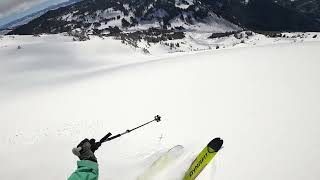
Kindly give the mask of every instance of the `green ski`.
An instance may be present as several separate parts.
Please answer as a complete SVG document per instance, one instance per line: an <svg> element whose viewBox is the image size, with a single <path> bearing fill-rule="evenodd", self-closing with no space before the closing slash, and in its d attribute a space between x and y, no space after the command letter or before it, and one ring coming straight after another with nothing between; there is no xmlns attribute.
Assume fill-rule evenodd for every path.
<svg viewBox="0 0 320 180"><path fill-rule="evenodd" d="M184 177L183 180L193 180L197 177L210 161L214 158L217 153L221 148L223 144L223 140L219 138L215 138L204 148L193 162L190 167L188 171L186 172Z"/></svg>

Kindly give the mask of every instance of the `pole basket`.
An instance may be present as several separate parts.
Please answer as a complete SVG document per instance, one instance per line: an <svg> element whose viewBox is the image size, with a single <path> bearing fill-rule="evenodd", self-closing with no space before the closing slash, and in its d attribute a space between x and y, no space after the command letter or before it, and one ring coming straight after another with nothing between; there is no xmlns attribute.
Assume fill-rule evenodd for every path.
<svg viewBox="0 0 320 180"><path fill-rule="evenodd" d="M156 122L160 122L161 121L161 117L158 115L154 117L156 118L154 119Z"/></svg>

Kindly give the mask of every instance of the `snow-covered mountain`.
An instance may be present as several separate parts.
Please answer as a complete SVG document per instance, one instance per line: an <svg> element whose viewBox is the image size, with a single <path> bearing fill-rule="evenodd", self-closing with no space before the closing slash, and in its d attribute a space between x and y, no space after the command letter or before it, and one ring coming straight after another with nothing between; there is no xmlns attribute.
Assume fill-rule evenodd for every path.
<svg viewBox="0 0 320 180"><path fill-rule="evenodd" d="M163 117L163 121L104 144L95 154L99 164L99 180L180 180L201 149L214 137L224 138L224 146L214 159L201 173L197 180L295 180L299 179L319 180L320 145L319 141L320 113L320 32L266 32L238 31L245 27L256 29L290 29L310 17L270 0L267 4L264 0L174 0L85 0L75 4L50 11L11 32L11 34L47 34L19 36L12 35L0 36L0 158L2 163L0 179L58 180L67 178L75 169L77 158L70 150L85 138L101 138L109 132L117 134L150 120L158 113ZM184 146L180 154L171 160L169 165L147 173L156 158L176 145ZM282 18L303 17L281 25ZM75 38L87 38L91 40L79 42ZM268 14L270 8L275 10L273 15ZM302 28L317 27L301 24ZM280 21L270 21L279 15ZM136 47L126 46L127 42ZM67 36L65 32L75 36Z"/></svg>
<svg viewBox="0 0 320 180"><path fill-rule="evenodd" d="M316 17L319 19L320 19L320 1L316 0L275 0L276 3L284 7L295 10L299 12L315 16Z"/></svg>
<svg viewBox="0 0 320 180"><path fill-rule="evenodd" d="M19 26L26 24L32 20L39 17L49 11L52 10L62 7L64 7L75 3L80 1L82 0L70 0L59 4L50 6L44 9L33 13L18 19L1 26L0 29L13 29Z"/></svg>
<svg viewBox="0 0 320 180"><path fill-rule="evenodd" d="M123 31L132 32L140 30L147 30L150 28L156 28L164 30L179 31L194 31L221 32L236 31L242 28L260 31L320 31L320 22L316 15L319 10L317 1L296 1L252 0L218 0L214 1L208 0L125 0L121 1L111 0L85 0L80 2L48 12L26 24L10 32L9 34L40 34L44 33L51 34L67 32L71 34L75 34L74 30L83 34L90 34L101 35L108 34L113 35ZM146 34L147 32L141 33Z"/></svg>
<svg viewBox="0 0 320 180"><path fill-rule="evenodd" d="M215 1L205 0L209 3L214 7L217 13L232 22L240 25L251 30L266 31L320 31L320 22L317 16L319 17L319 1L307 0L294 0L296 1L288 0L217 0Z"/></svg>
<svg viewBox="0 0 320 180"><path fill-rule="evenodd" d="M81 2L49 12L25 25L18 28L9 34L30 34L53 33L57 33L68 32L79 28L87 33L99 34L113 31L110 29L115 27L121 30L131 31L140 30L146 30L150 28L158 28L168 30L183 30L190 31L195 30L199 31L220 32L232 31L241 29L237 25L233 24L221 17L217 16L211 7L207 4L200 1L170 0L125 0L121 1L113 0L85 0Z"/></svg>

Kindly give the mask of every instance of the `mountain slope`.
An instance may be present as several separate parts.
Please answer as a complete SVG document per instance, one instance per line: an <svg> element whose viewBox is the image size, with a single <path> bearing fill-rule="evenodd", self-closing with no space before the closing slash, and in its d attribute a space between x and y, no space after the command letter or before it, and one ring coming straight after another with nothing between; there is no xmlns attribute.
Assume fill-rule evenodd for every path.
<svg viewBox="0 0 320 180"><path fill-rule="evenodd" d="M287 0L276 0L278 1L274 1L284 7L296 10L296 11L314 16L318 18L319 20L320 16L320 1L316 0L293 0L295 1Z"/></svg>
<svg viewBox="0 0 320 180"><path fill-rule="evenodd" d="M68 32L77 29L91 33L98 30L100 34L106 31L109 32L111 27L119 27L120 29L129 31L139 29L146 29L153 27L164 29L173 29L177 28L180 30L184 29L191 30L201 30L215 32L224 32L228 31L239 30L240 28L233 24L216 15L210 7L197 1L180 1L170 0L166 1L148 0L126 0L122 1L110 0L97 0L93 1L89 0L85 0L76 4L49 12L25 25L14 30L9 34L29 34L52 33L57 33Z"/></svg>
<svg viewBox="0 0 320 180"><path fill-rule="evenodd" d="M296 8L289 5L287 1L261 0L250 0L246 1L242 0L224 0L212 1L204 0L207 2L213 7L217 13L232 22L240 25L245 28L253 30L266 31L320 31L320 23L314 15L315 14L306 13L300 8L297 6Z"/></svg>
<svg viewBox="0 0 320 180"><path fill-rule="evenodd" d="M144 30L151 28L192 31L223 32L240 30L239 26L246 29L261 31L320 31L320 22L318 14L319 10L317 2L313 1L298 1L290 2L286 1L262 0L252 0L248 1L240 0L219 0L215 1L203 0L191 0L187 1L183 0L127 0L119 1L113 0L85 0L76 4L50 11L27 24L20 27L8 34L40 34L44 33L51 34L66 32L79 31L87 34L104 35L115 31L115 27L121 30L130 31Z"/></svg>
<svg viewBox="0 0 320 180"><path fill-rule="evenodd" d="M152 119L155 114L163 115L163 122L154 124L104 145L96 153L100 169L100 179L125 180L134 180L149 166L156 155L168 149L174 145L181 144L185 147L185 152L177 162L159 177L159 180L179 180L194 157L213 137L221 136L225 141L224 147L211 165L204 170L200 180L219 180L242 179L248 180L267 179L281 180L286 179L300 179L319 180L318 163L320 159L319 131L320 105L319 42L303 43L212 51L176 55L148 56L148 62L143 60L143 56L118 41L82 42L66 42L58 44L58 35L49 43L36 42L23 45L23 49L5 48L0 48L0 80L1 98L0 105L2 121L0 128L0 158L4 164L1 175L2 179L18 179L49 180L66 179L76 167L76 158L70 151L81 140L86 137L100 138L110 131L115 134Z"/></svg>

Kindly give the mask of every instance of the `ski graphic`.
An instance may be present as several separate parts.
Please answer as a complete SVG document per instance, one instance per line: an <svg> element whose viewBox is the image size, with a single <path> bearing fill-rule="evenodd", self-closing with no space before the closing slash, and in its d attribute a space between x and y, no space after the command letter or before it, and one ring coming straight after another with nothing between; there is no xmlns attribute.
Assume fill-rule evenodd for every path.
<svg viewBox="0 0 320 180"><path fill-rule="evenodd" d="M214 158L217 153L221 148L223 144L223 140L219 138L215 138L204 148L193 162L190 167L188 171L186 172L184 177L183 180L193 180L197 177L210 161Z"/></svg>

